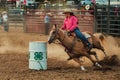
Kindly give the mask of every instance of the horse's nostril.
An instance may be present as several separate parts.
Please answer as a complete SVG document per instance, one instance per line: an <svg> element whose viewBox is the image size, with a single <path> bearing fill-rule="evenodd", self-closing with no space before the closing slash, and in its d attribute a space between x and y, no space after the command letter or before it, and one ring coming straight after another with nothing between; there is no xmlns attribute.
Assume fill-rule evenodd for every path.
<svg viewBox="0 0 120 80"><path fill-rule="evenodd" d="M49 39L48 43L50 44L51 42Z"/></svg>

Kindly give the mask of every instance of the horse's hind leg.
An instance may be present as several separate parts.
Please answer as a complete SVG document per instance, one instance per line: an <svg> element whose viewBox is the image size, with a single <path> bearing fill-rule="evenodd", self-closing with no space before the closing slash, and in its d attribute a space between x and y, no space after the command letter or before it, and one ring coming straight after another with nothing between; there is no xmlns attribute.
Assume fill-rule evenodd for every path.
<svg viewBox="0 0 120 80"><path fill-rule="evenodd" d="M94 65L100 68L102 67L99 63L93 60L92 57L88 54L87 53L86 57L91 60Z"/></svg>
<svg viewBox="0 0 120 80"><path fill-rule="evenodd" d="M68 54L70 58L67 59L70 60L72 59L80 65L81 70L86 71L86 69L84 67L83 65L82 67L83 63L82 65L83 61L80 61L79 57L81 56L79 56L69 52L66 53Z"/></svg>
<svg viewBox="0 0 120 80"><path fill-rule="evenodd" d="M108 57L106 52L103 50L103 52L106 58L107 57Z"/></svg>
<svg viewBox="0 0 120 80"><path fill-rule="evenodd" d="M102 50L106 58L107 56L107 55L104 49L98 40L94 45L93 43L93 47L98 49Z"/></svg>
<svg viewBox="0 0 120 80"><path fill-rule="evenodd" d="M100 45L102 47L98 48L98 49L102 50L106 58L107 56L107 54L102 46Z"/></svg>
<svg viewBox="0 0 120 80"><path fill-rule="evenodd" d="M81 69L81 70L86 71L86 69L85 69L83 65L82 67L82 63L79 58L73 58L73 60L79 64Z"/></svg>
<svg viewBox="0 0 120 80"><path fill-rule="evenodd" d="M97 55L95 51L93 51L89 52L90 55L94 55L98 63L99 60Z"/></svg>

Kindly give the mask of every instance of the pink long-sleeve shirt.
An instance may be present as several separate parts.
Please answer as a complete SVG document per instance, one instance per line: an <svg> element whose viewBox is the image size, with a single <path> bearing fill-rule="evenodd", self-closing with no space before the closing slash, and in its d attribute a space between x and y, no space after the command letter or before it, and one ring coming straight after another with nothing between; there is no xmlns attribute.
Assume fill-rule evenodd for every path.
<svg viewBox="0 0 120 80"><path fill-rule="evenodd" d="M62 28L63 30L67 30L72 31L76 28L78 27L78 23L77 25L78 19L74 16L69 16L71 17L66 17L64 20L64 22Z"/></svg>

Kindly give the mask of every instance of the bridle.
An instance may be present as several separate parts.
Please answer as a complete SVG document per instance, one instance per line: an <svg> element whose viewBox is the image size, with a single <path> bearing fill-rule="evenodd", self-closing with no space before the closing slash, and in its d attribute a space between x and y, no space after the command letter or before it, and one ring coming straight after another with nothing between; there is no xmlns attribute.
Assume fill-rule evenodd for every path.
<svg viewBox="0 0 120 80"><path fill-rule="evenodd" d="M61 34L60 36L60 34L58 34L58 31L60 31L58 28L57 32L58 36L59 35L59 39L62 41L60 42L63 42L66 36L65 34L62 39L61 37L60 39Z"/></svg>
<svg viewBox="0 0 120 80"><path fill-rule="evenodd" d="M58 34L59 36L59 38L57 38L61 41L65 41L64 40L66 36L65 34L62 39L61 34L59 34L60 29L56 29L54 35L55 38Z"/></svg>

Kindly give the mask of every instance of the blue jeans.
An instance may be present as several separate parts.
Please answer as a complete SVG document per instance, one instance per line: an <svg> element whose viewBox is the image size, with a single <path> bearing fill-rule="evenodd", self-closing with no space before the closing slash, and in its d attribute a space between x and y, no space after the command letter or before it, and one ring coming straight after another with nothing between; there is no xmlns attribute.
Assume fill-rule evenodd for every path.
<svg viewBox="0 0 120 80"><path fill-rule="evenodd" d="M8 22L3 22L4 27L4 31L8 32L9 31L9 27Z"/></svg>
<svg viewBox="0 0 120 80"><path fill-rule="evenodd" d="M73 32L75 32L76 36L85 43L89 46L91 46L91 44L82 33L79 29L80 28L76 28Z"/></svg>

